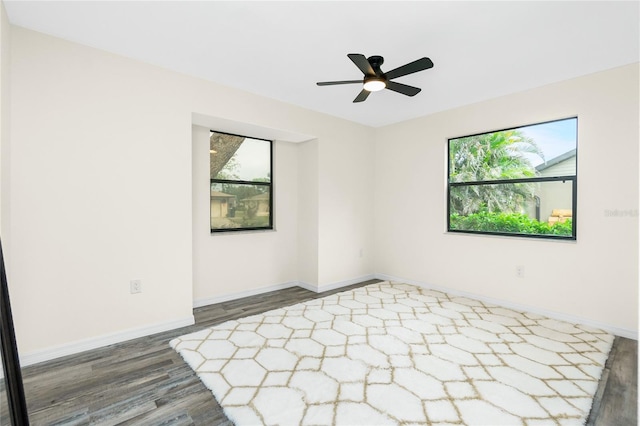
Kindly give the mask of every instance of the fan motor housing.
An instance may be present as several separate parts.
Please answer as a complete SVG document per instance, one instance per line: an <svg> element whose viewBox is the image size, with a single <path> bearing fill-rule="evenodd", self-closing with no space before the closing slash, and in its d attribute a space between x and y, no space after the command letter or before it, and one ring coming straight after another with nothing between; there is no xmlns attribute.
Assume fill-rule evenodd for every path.
<svg viewBox="0 0 640 426"><path fill-rule="evenodd" d="M377 75L379 76L383 74L380 68L381 66L384 62L384 58L381 56L374 55L376 56L370 56L367 60Z"/></svg>

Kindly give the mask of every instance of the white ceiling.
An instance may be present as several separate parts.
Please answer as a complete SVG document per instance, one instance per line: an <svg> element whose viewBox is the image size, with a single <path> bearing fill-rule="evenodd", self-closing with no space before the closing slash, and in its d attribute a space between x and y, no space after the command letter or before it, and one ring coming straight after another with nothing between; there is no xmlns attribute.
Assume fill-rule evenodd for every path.
<svg viewBox="0 0 640 426"><path fill-rule="evenodd" d="M357 2L331 1L318 2L126 1L18 1L4 0L10 23L24 27L300 106L376 127L639 61L639 5L637 1L615 2L571 1L567 2L399 1ZM317 87L316 81L361 79L363 75L347 57L348 52L384 56L387 71L424 56L431 58L435 65L432 69L395 80L422 88L422 92L412 98L387 90L373 94L363 103L351 103L362 87L355 85Z"/></svg>

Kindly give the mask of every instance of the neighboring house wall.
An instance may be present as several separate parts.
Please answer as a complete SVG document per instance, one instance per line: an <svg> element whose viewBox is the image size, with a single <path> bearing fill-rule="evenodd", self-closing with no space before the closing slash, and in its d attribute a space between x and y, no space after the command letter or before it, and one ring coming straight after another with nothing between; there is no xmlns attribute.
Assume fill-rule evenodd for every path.
<svg viewBox="0 0 640 426"><path fill-rule="evenodd" d="M540 199L540 221L548 221L554 209L572 210L572 181L564 181L566 182L542 183L537 194ZM576 157L574 156L551 166L540 171L540 176L544 177L570 175L575 174Z"/></svg>
<svg viewBox="0 0 640 426"><path fill-rule="evenodd" d="M223 199L211 199L211 217L214 218L226 217L228 212L227 204L226 199L222 200Z"/></svg>
<svg viewBox="0 0 640 426"><path fill-rule="evenodd" d="M575 175L576 171L576 156L574 155L550 166L542 168L539 165L540 172L540 176L546 177L553 176L567 176Z"/></svg>
<svg viewBox="0 0 640 426"><path fill-rule="evenodd" d="M210 206L210 213L212 218L222 218L227 217L232 200L236 198L235 196L214 191L211 191Z"/></svg>
<svg viewBox="0 0 640 426"><path fill-rule="evenodd" d="M558 182L543 184L543 190L539 191L540 203L540 221L544 222L548 221L553 211L559 209L572 211L572 181L566 181L564 182Z"/></svg>

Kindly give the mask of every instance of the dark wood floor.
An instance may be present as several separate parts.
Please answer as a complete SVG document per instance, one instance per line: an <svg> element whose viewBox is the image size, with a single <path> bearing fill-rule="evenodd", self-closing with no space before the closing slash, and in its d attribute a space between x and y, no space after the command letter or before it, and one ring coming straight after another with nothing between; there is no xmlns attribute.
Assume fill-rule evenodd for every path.
<svg viewBox="0 0 640 426"><path fill-rule="evenodd" d="M30 419L32 426L47 425L231 425L210 392L174 350L167 343L175 337L229 320L324 296L346 288L318 295L298 287L195 309L196 325L70 356L23 368L23 376ZM588 425L621 426L637 425L637 341L617 337L599 387L589 420ZM5 412L0 425L9 425L9 420ZM348 287L353 288L371 282L367 282ZM0 391L0 400L5 397Z"/></svg>

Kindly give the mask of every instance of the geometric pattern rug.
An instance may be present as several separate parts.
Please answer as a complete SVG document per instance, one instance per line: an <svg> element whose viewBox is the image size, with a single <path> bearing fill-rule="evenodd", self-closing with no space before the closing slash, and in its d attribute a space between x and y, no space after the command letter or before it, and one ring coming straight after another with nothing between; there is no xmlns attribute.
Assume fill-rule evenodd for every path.
<svg viewBox="0 0 640 426"><path fill-rule="evenodd" d="M614 337L603 331L492 305L476 300L400 283L381 282L222 324L174 339L170 343L212 392L229 419L237 425L384 425L401 424L444 425L581 425L585 423Z"/></svg>

